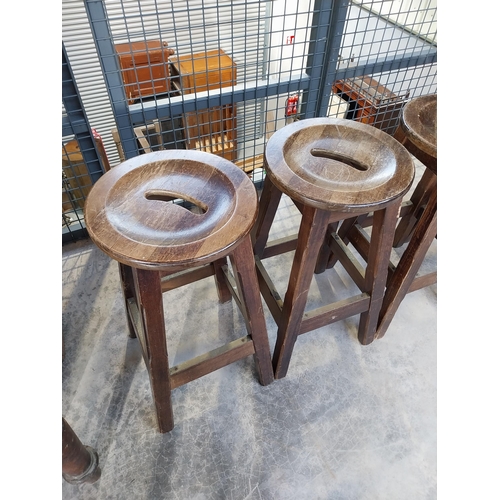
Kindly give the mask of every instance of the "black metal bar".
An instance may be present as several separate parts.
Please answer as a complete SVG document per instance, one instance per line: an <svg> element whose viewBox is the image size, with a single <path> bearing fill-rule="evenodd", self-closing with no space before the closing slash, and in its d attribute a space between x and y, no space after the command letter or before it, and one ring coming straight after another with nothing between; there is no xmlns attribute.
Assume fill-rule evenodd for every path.
<svg viewBox="0 0 500 500"><path fill-rule="evenodd" d="M69 136L74 134L74 131L70 121L68 117L63 115L62 120L62 136Z"/></svg>
<svg viewBox="0 0 500 500"><path fill-rule="evenodd" d="M66 50L63 42L62 47L62 99L66 113L66 122L75 138L78 142L82 156L90 177L93 183L97 181L103 174L105 170L98 152L91 128L76 86L74 76L68 61Z"/></svg>
<svg viewBox="0 0 500 500"><path fill-rule="evenodd" d="M85 0L85 6L100 62L114 115L117 126L117 130L121 140L124 154L127 159L139 155L139 151L132 124L130 117L129 110L118 61L112 40L110 27L107 18L105 7L102 0Z"/></svg>
<svg viewBox="0 0 500 500"><path fill-rule="evenodd" d="M321 81L321 85L322 93L318 99L315 112L315 116L326 116L329 104L332 86L335 80L339 79L337 71L341 45L349 6L349 0L338 0L334 2L332 14L332 28L330 33L330 37L326 55L327 64L326 69L323 73Z"/></svg>
<svg viewBox="0 0 500 500"><path fill-rule="evenodd" d="M424 65L432 64L437 62L437 48L431 47L424 51L407 56L403 55L394 57L393 59L382 61L377 60L373 61L368 60L366 63L352 67L340 69L336 71L334 80L350 78L357 76L367 75L392 71Z"/></svg>
<svg viewBox="0 0 500 500"><path fill-rule="evenodd" d="M322 103L306 101L312 97L307 91L312 84L312 78L303 75L293 80L277 83L262 81L261 85L256 85L239 90L237 86L230 88L215 89L210 91L210 96L206 92L175 97L159 98L154 102L149 102L134 104L129 107L130 117L133 123L143 123L148 120L168 118L187 112L226 104L239 102L260 97L268 97L304 89L304 98L301 110L313 108L312 113L325 113L333 82L337 80L370 74L396 70L435 63L437 59L437 49L429 48L426 52L406 56L402 55L386 61L368 61L364 64L346 68L337 69L333 72L329 72L321 77L323 91L321 95Z"/></svg>
<svg viewBox="0 0 500 500"><path fill-rule="evenodd" d="M303 93L301 108L301 113L305 119L316 116L317 109L317 102L322 92L323 73L325 64L327 60L329 41L331 36L334 8L335 2L328 0L316 0L314 7L311 32L311 37L307 62L307 72L310 77L309 87Z"/></svg>
<svg viewBox="0 0 500 500"><path fill-rule="evenodd" d="M150 120L167 118L179 115L187 112L251 100L277 95L288 92L308 89L310 78L303 74L293 79L283 82L271 82L263 80L258 84L249 86L239 85L232 87L217 89L212 89L208 92L201 92L175 97L158 98L154 101L129 105L130 117L133 123L143 123Z"/></svg>

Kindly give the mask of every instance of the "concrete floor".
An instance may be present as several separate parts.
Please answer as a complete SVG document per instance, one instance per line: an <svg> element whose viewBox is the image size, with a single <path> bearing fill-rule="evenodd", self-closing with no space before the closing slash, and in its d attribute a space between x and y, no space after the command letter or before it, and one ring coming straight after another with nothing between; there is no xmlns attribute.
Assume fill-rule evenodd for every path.
<svg viewBox="0 0 500 500"><path fill-rule="evenodd" d="M359 315L298 337L287 377L263 388L257 381L252 356L172 391L175 426L172 432L161 435L157 430L148 376L137 339L128 339L117 265L87 240L63 246L63 331L65 350L62 371L63 415L84 443L97 449L103 476L94 484L72 485L62 480L62 499L75 499L282 500L323 499L348 500L433 499L437 497L436 417L437 395L436 357L437 335L436 317L437 287L432 286L407 295L385 337L365 347L356 340ZM173 365L244 334L244 324L234 303L218 305L212 278L165 294L169 357ZM357 291L344 271L336 268L314 278L307 308L314 308L335 292L339 297ZM272 230L277 237L296 229L299 214L286 197L279 209L279 222ZM280 293L284 293L291 255L275 257L270 272ZM274 345L276 325L264 305L271 349ZM437 249L434 244L425 265L435 266Z"/></svg>

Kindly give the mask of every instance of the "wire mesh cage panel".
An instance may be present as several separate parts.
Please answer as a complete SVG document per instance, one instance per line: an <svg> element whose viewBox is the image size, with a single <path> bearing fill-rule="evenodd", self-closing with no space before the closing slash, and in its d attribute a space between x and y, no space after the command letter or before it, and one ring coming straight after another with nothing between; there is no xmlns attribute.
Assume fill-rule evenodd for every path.
<svg viewBox="0 0 500 500"><path fill-rule="evenodd" d="M62 127L63 131L62 144L62 232L63 242L70 241L86 236L83 212L85 200L94 182L110 167L102 139L95 129L91 128L78 91L71 68L67 60L67 55L63 44L62 53Z"/></svg>
<svg viewBox="0 0 500 500"><path fill-rule="evenodd" d="M436 28L436 0L415 0L383 1L351 1L346 10L346 17L341 42L338 48L338 62L332 87L332 92L348 105L346 118L368 123L393 135L397 126L401 108L409 99L422 95L436 92L436 64L417 64L432 58L435 54L437 37ZM338 78L344 72L344 78Z"/></svg>
<svg viewBox="0 0 500 500"><path fill-rule="evenodd" d="M69 137L63 138L62 153L62 219L63 235L66 234L72 235L79 231L84 229L83 214L83 205L86 197L92 185L76 139Z"/></svg>
<svg viewBox="0 0 500 500"><path fill-rule="evenodd" d="M62 142L62 223L63 235L72 240L86 234L83 213L84 203L94 182L87 166L90 162L84 160L85 153L94 152L96 148L100 162L93 161L95 167L100 173L102 164L105 170L110 169L102 139L96 131L92 129L92 134L83 135L79 136L80 141L74 136L63 137ZM89 146L82 151L80 142L87 142ZM92 139L96 145L90 146Z"/></svg>
<svg viewBox="0 0 500 500"><path fill-rule="evenodd" d="M263 154L267 140L275 131L293 121L316 116L329 116L361 121L392 134L397 125L401 108L410 98L437 92L437 0L337 0L267 0L95 0L89 1L63 0L63 37L83 105L87 109L90 125L101 135L111 167L126 159L142 153L164 149L193 149L207 151L231 160L257 182L263 179ZM83 189L75 193L85 197Z"/></svg>

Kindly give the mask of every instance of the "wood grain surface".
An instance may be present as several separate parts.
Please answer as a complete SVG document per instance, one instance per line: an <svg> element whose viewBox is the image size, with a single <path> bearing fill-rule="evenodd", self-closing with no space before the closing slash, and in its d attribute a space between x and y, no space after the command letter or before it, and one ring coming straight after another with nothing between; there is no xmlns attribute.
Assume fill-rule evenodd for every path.
<svg viewBox="0 0 500 500"><path fill-rule="evenodd" d="M87 199L85 206L85 221L91 238L103 251L119 262L139 268L160 270L213 261L217 257L227 255L250 230L256 218L257 204L257 194L253 184L246 174L229 161L214 155L197 151L167 150L138 156L126 161L109 171L97 181ZM198 213L176 203L170 203L174 199L180 199L195 206Z"/></svg>
<svg viewBox="0 0 500 500"><path fill-rule="evenodd" d="M268 142L265 154L265 168L273 183L294 200L325 210L353 213L363 213L373 206L380 208L406 193L412 183L415 172L412 159L404 147L389 135L371 126L349 120L329 118L313 118L295 122L277 131Z"/></svg>

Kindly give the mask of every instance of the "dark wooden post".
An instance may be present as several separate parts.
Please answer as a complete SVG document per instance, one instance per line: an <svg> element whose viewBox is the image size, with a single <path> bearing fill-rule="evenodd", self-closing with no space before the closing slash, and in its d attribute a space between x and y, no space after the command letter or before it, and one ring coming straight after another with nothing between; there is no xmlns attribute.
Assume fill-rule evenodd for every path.
<svg viewBox="0 0 500 500"><path fill-rule="evenodd" d="M96 481L100 478L101 472L98 462L98 456L95 450L90 447L83 445L78 437L63 417L62 420L62 474L64 479L71 484L92 483Z"/></svg>

